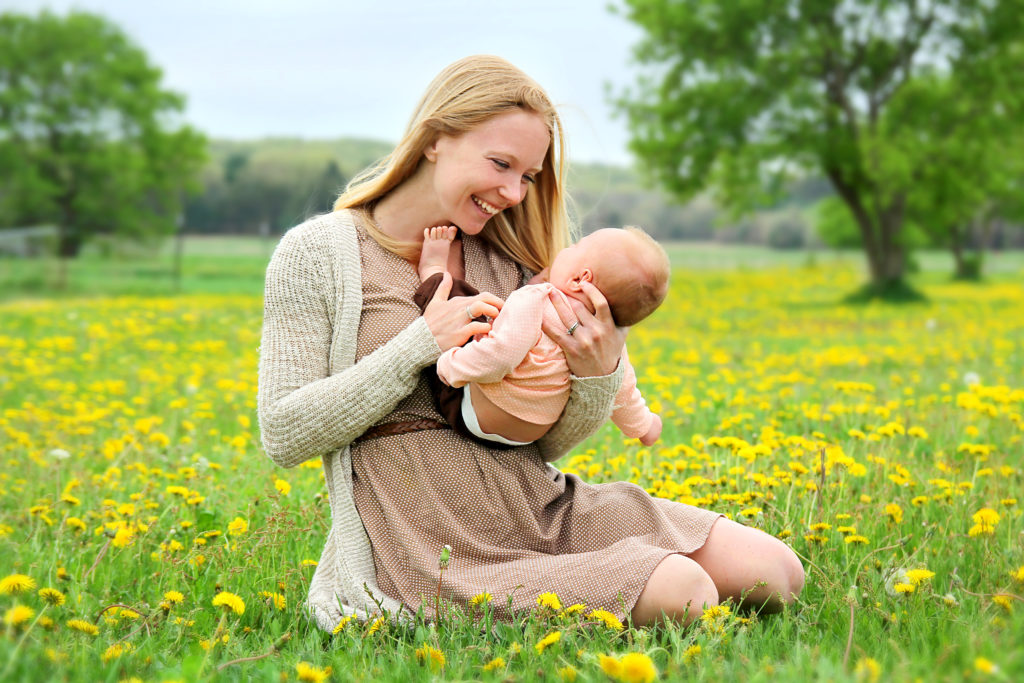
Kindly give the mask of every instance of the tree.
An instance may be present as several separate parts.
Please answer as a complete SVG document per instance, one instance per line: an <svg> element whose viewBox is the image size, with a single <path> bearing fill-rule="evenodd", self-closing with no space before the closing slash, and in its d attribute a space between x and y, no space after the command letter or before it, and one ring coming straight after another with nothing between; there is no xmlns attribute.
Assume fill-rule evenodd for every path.
<svg viewBox="0 0 1024 683"><path fill-rule="evenodd" d="M865 295L890 296L908 292L904 280L910 246L905 229L909 194L923 180L938 122L926 110L970 101L977 120L1007 112L1020 117L1022 68L1011 68L1024 25L1024 4L1019 0L746 0L726 3L707 0L626 0L626 16L647 31L634 56L650 70L640 77L637 92L627 91L617 102L628 118L632 134L631 146L654 179L681 197L690 196L709 183L715 187L721 200L738 210L750 209L779 190L791 174L824 173L854 222L869 264L870 282ZM907 86L943 74L956 74L961 87L944 101L925 89ZM894 107L917 114L909 118L886 115ZM953 134L970 136L970 126L962 126Z"/></svg>
<svg viewBox="0 0 1024 683"><path fill-rule="evenodd" d="M45 11L34 17L12 13L0 14L0 194L1 214L11 220L56 223L59 227L58 252L61 257L75 257L90 235L113 233L137 237L174 232L183 197L205 157L205 138L187 126L170 127L185 104L181 96L160 88L161 73L119 28L100 16L76 11L61 17Z"/></svg>

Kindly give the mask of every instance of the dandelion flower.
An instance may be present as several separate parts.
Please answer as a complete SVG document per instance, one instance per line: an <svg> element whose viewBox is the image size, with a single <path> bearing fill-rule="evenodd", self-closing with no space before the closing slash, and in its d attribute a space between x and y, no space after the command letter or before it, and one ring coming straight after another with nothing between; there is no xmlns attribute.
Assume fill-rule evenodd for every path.
<svg viewBox="0 0 1024 683"><path fill-rule="evenodd" d="M548 634L535 645L535 648L538 653L543 653L546 648L560 641L562 635L561 631L556 630Z"/></svg>
<svg viewBox="0 0 1024 683"><path fill-rule="evenodd" d="M621 669L618 679L624 683L652 683L658 676L658 671L650 657L642 653L628 653L621 657L619 661Z"/></svg>
<svg viewBox="0 0 1024 683"><path fill-rule="evenodd" d="M98 627L91 623L81 619L71 619L66 622L66 626L71 629L92 636L96 636L99 631Z"/></svg>
<svg viewBox="0 0 1024 683"><path fill-rule="evenodd" d="M484 672L489 672L501 668L505 667L506 663L502 657L496 657L484 665L482 668Z"/></svg>
<svg viewBox="0 0 1024 683"><path fill-rule="evenodd" d="M235 517L228 525L228 531L230 535L235 536L247 533L249 524L246 520L240 517Z"/></svg>
<svg viewBox="0 0 1024 683"><path fill-rule="evenodd" d="M385 617L378 617L369 628L366 635L371 635L377 632L384 626L385 622Z"/></svg>
<svg viewBox="0 0 1024 683"><path fill-rule="evenodd" d="M538 596L536 603L539 606L549 608L557 612L561 610L562 608L561 602L556 594L552 592L546 592Z"/></svg>
<svg viewBox="0 0 1024 683"><path fill-rule="evenodd" d="M998 666L990 660L983 657L977 657L974 662L975 668L979 672L991 674L998 672Z"/></svg>
<svg viewBox="0 0 1024 683"><path fill-rule="evenodd" d="M622 671L622 666L617 658L602 654L598 655L600 668L608 676L619 681Z"/></svg>
<svg viewBox="0 0 1024 683"><path fill-rule="evenodd" d="M935 576L934 572L921 568L923 569L913 569L905 572L906 577L914 586L918 586L923 582L930 579Z"/></svg>
<svg viewBox="0 0 1024 683"><path fill-rule="evenodd" d="M858 681L863 681L867 683L875 683L879 680L881 672L881 668L878 662L872 658L868 657L859 660L855 668L854 672Z"/></svg>
<svg viewBox="0 0 1024 683"><path fill-rule="evenodd" d="M915 584L905 583L897 583L893 586L893 590L897 593L908 594L913 593L916 589Z"/></svg>
<svg viewBox="0 0 1024 683"><path fill-rule="evenodd" d="M332 634L337 634L343 630L355 617L350 615L342 618L332 631Z"/></svg>
<svg viewBox="0 0 1024 683"><path fill-rule="evenodd" d="M852 534L844 538L844 542L849 545L856 544L866 544L870 541L868 538L862 535Z"/></svg>
<svg viewBox="0 0 1024 683"><path fill-rule="evenodd" d="M484 592L474 596L469 603L472 605L478 606L480 605L489 604L493 600L493 596L489 592Z"/></svg>
<svg viewBox="0 0 1024 683"><path fill-rule="evenodd" d="M219 606L223 607L225 612L229 612L233 611L236 615L243 615L245 608L244 601L238 596L230 592L222 591L214 598L212 603L215 607Z"/></svg>
<svg viewBox="0 0 1024 683"><path fill-rule="evenodd" d="M32 590L36 587L35 581L29 576L22 574L12 574L0 580L0 595L13 595L23 593Z"/></svg>
<svg viewBox="0 0 1024 683"><path fill-rule="evenodd" d="M426 644L415 650L415 657L420 664L427 664L432 671L440 671L445 665L445 657L442 651L441 651Z"/></svg>
<svg viewBox="0 0 1024 683"><path fill-rule="evenodd" d="M1011 570L1010 573L1011 577L1019 583L1024 584L1024 565L1022 565L1015 570Z"/></svg>
<svg viewBox="0 0 1024 683"><path fill-rule="evenodd" d="M277 478L274 482L275 489L282 495L285 496L289 495L291 488L290 483L282 479Z"/></svg>
<svg viewBox="0 0 1024 683"><path fill-rule="evenodd" d="M305 559L301 561L301 566L307 567L305 566L317 567L319 563L315 560L309 559Z"/></svg>
<svg viewBox="0 0 1024 683"><path fill-rule="evenodd" d="M178 591L172 590L164 593L165 600L172 604L181 604L184 600L184 595Z"/></svg>
<svg viewBox="0 0 1024 683"><path fill-rule="evenodd" d="M17 605L7 610L4 616L4 622L10 626L15 627L20 626L29 620L35 615L35 611L29 607L21 605Z"/></svg>
<svg viewBox="0 0 1024 683"><path fill-rule="evenodd" d="M623 630L623 625L619 619L613 614L604 610L596 609L587 614L588 619L598 620L604 623L607 628L617 631Z"/></svg>
<svg viewBox="0 0 1024 683"><path fill-rule="evenodd" d="M329 678L332 672L331 666L323 669L316 667L309 663L303 661L296 664L296 674L298 680L308 683L321 683Z"/></svg>
<svg viewBox="0 0 1024 683"><path fill-rule="evenodd" d="M997 594L992 596L992 602L1008 612L1012 611L1012 600L1008 595L1002 594Z"/></svg>
<svg viewBox="0 0 1024 683"><path fill-rule="evenodd" d="M686 664L690 664L698 658L702 650L700 645L695 644L688 647L683 654L683 662Z"/></svg>
<svg viewBox="0 0 1024 683"><path fill-rule="evenodd" d="M133 645L129 642L124 642L122 643L116 643L110 646L106 649L101 657L102 661L106 663L112 660L120 658L123 655L133 650Z"/></svg>
<svg viewBox="0 0 1024 683"><path fill-rule="evenodd" d="M287 605L286 597L276 592L260 591L259 595L267 600L268 605L273 605L277 610L282 611L286 609Z"/></svg>
<svg viewBox="0 0 1024 683"><path fill-rule="evenodd" d="M891 521L898 524L903 521L903 510L898 504L894 503L886 504L884 511L886 515L890 517Z"/></svg>
<svg viewBox="0 0 1024 683"><path fill-rule="evenodd" d="M577 679L578 672L573 666L569 665L563 667L558 670L559 678L567 683L574 683Z"/></svg>
<svg viewBox="0 0 1024 683"><path fill-rule="evenodd" d="M59 606L65 604L65 595L60 591L50 587L46 587L39 590L38 594L41 599L49 605L54 606Z"/></svg>

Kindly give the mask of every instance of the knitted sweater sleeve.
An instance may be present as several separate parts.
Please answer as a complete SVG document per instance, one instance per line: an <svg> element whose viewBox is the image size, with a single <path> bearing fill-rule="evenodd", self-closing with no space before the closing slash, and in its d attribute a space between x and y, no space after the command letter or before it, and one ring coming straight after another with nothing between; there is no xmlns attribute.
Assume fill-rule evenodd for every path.
<svg viewBox="0 0 1024 683"><path fill-rule="evenodd" d="M568 402L558 422L537 442L542 458L547 462L552 462L562 457L578 444L596 432L609 418L612 412L616 395L623 378L624 364L620 362L616 370L607 376L587 377L571 376L571 391Z"/></svg>
<svg viewBox="0 0 1024 683"><path fill-rule="evenodd" d="M433 363L441 352L422 316L395 337L355 364L330 374L331 346L340 341L351 345L353 357L356 329L335 331L335 312L343 308L337 298L347 296L361 297L361 290L345 291L340 274L331 279L332 267L325 250L309 244L311 232L295 230L283 237L268 266L265 288L264 320L260 353L258 403L259 426L265 451L279 466L292 467L308 459L344 447L387 413L416 386L421 369Z"/></svg>

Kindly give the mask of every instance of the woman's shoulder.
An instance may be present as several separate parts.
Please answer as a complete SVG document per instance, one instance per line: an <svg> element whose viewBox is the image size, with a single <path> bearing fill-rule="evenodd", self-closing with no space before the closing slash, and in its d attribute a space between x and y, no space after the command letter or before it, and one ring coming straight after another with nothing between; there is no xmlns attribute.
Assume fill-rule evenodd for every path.
<svg viewBox="0 0 1024 683"><path fill-rule="evenodd" d="M275 254L305 254L309 256L326 256L339 251L343 253L358 249L356 222L357 218L353 211L345 209L314 216L286 231L275 250Z"/></svg>

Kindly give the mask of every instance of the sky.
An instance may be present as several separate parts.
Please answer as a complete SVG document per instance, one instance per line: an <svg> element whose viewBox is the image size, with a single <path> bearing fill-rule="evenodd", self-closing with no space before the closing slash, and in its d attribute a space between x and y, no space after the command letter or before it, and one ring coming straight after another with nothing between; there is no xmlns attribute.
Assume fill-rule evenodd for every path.
<svg viewBox="0 0 1024 683"><path fill-rule="evenodd" d="M607 92L620 92L636 80L637 69L631 60L631 48L642 37L639 29L608 9L606 0L518 0L509 3L490 0L177 0L168 3L133 0L3 0L4 9L34 14L45 8L61 14L72 8L99 13L118 24L164 71L164 85L187 96L185 119L211 137L246 138L287 135L308 138L361 137L396 142L427 83L446 65L468 54L487 53L505 57L541 83L561 111L571 160L625 165L630 163L625 119L615 116Z"/></svg>

